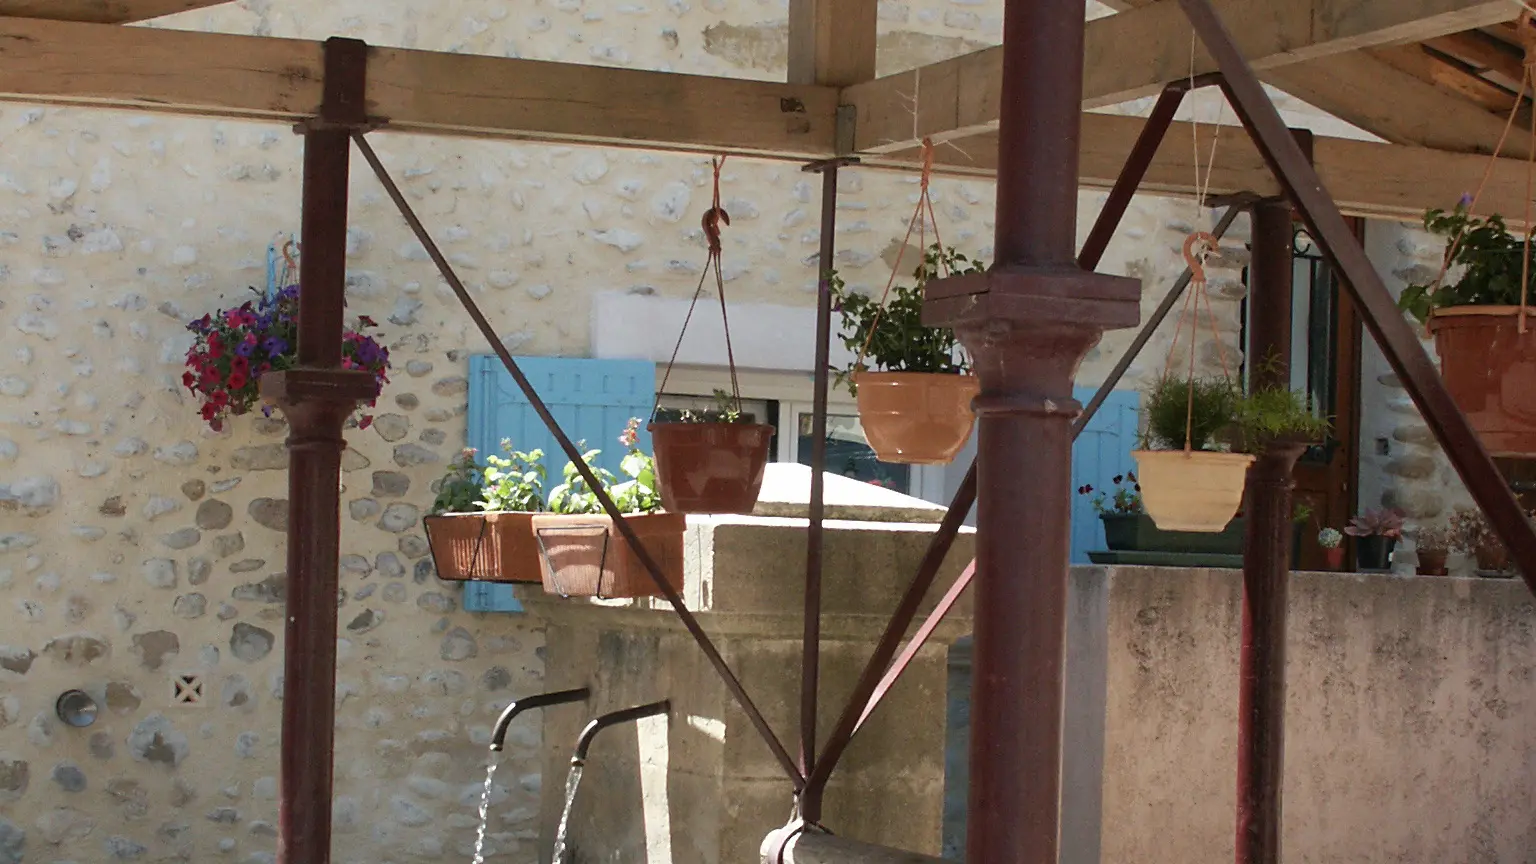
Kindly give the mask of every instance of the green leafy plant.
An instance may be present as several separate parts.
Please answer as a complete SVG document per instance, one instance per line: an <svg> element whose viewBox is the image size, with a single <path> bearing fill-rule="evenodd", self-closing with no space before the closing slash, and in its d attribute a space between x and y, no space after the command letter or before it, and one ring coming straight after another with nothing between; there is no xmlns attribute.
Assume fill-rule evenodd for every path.
<svg viewBox="0 0 1536 864"><path fill-rule="evenodd" d="M543 491L547 473L542 461L544 454L539 448L528 452L513 451L510 440L504 439L501 446L508 456L488 456L483 475L483 498L475 503L485 512L543 512L545 508Z"/></svg>
<svg viewBox="0 0 1536 864"><path fill-rule="evenodd" d="M661 510L661 500L657 487L653 458L635 446L638 439L639 419L632 418L618 440L629 450L621 462L621 470L628 479L621 482L611 472L592 464L602 451L590 450L583 453L583 460L606 490L622 514L650 514ZM549 497L549 512L570 515L600 514L604 512L596 494L581 476L576 463L568 463L563 471L563 483L552 490Z"/></svg>
<svg viewBox="0 0 1536 864"><path fill-rule="evenodd" d="M450 465L448 470L440 482L437 496L428 514L434 516L453 513L470 513L478 509L477 503L481 497L481 472L476 463L476 449L466 447Z"/></svg>
<svg viewBox="0 0 1536 864"><path fill-rule="evenodd" d="M751 418L741 412L739 402L733 395L722 389L716 389L713 393L713 407L706 409L658 409L654 420L659 423L741 423L750 422Z"/></svg>
<svg viewBox="0 0 1536 864"><path fill-rule="evenodd" d="M1142 435L1142 448L1150 450L1182 450L1187 440L1192 450L1217 451L1229 449L1229 435L1238 417L1240 394L1236 387L1224 379L1200 379L1188 380L1165 374L1146 394L1146 428Z"/></svg>
<svg viewBox="0 0 1536 864"><path fill-rule="evenodd" d="M983 271L985 266L955 251L934 244L925 253L922 261L914 271L914 284L893 286L882 311L880 298L850 291L834 270L827 273L835 311L841 315L840 335L847 349L857 355L868 345L863 364L856 362L845 369L836 370L838 383L854 393L853 373L871 368L892 372L963 374L969 371L970 364L953 331L949 328L924 326L922 322L923 290L928 282L945 274L961 275Z"/></svg>
<svg viewBox="0 0 1536 864"><path fill-rule="evenodd" d="M1314 510L1309 504L1302 502L1298 502L1293 509L1292 522L1298 524L1302 524L1311 519L1314 514Z"/></svg>
<svg viewBox="0 0 1536 864"><path fill-rule="evenodd" d="M1446 255L1452 255L1449 266L1464 268L1455 282L1447 281L1436 290L1433 283L1410 285L1402 292L1398 306L1423 324L1436 309L1463 306L1517 305L1521 303L1525 235L1513 234L1498 214L1482 218L1472 216L1469 211L1470 199L1464 198L1453 210L1432 209L1427 212L1423 224L1428 231L1446 238ZM1532 295L1527 284L1523 291L1528 300Z"/></svg>
<svg viewBox="0 0 1536 864"><path fill-rule="evenodd" d="M1328 434L1331 427L1327 419L1314 413L1308 399L1304 394L1284 388L1268 388L1255 391L1239 401L1237 407L1237 426L1241 432L1243 448L1252 452L1263 448L1266 443L1277 440L1297 440L1305 442L1321 442Z"/></svg>

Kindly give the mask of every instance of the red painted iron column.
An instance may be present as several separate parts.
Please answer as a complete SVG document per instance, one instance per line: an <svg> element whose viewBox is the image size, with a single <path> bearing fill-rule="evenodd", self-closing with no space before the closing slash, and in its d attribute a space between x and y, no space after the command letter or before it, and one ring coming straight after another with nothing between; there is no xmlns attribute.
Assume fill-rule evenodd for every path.
<svg viewBox="0 0 1536 864"><path fill-rule="evenodd" d="M989 272L935 281L926 289L924 323L953 326L974 358L982 389L974 405L979 416L977 573L967 861L977 864L1058 864L1072 423L1082 408L1072 397L1077 367L1105 330L1135 326L1139 321L1140 281L1083 272L1075 262L1084 18L1082 0L1006 0L1001 104L995 260Z"/></svg>
<svg viewBox="0 0 1536 864"><path fill-rule="evenodd" d="M1242 635L1240 669L1236 863L1241 864L1278 864L1280 857L1281 794L1283 769L1288 579L1293 538L1292 506L1293 470L1306 445L1298 443L1270 444L1249 470L1247 483ZM1250 326L1252 386L1290 388L1293 224L1291 206L1284 199L1268 199L1254 205L1250 273Z"/></svg>
<svg viewBox="0 0 1536 864"><path fill-rule="evenodd" d="M377 397L378 385L371 373L341 370L350 133L365 122L363 103L367 48L361 41L333 39L325 45L325 87L320 119L305 128L297 369L263 376L262 395L277 404L289 423L289 511L287 535L288 588L284 655L278 864L326 864L330 861L334 739L334 700L338 594L340 474L344 424L361 402Z"/></svg>

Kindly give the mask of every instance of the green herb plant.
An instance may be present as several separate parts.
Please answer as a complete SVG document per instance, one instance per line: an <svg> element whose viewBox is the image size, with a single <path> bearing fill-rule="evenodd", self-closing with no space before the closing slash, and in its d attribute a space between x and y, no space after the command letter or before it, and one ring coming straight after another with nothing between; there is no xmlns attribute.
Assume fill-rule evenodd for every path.
<svg viewBox="0 0 1536 864"><path fill-rule="evenodd" d="M614 474L592 464L602 451L593 449L583 452L583 461L607 491L620 512L627 515L653 513L661 510L661 499L657 487L653 458L636 447L640 419L632 418L618 440L629 450L621 462L621 470L628 479L620 482ZM549 497L549 511L557 514L574 515L600 514L605 513L596 494L581 476L576 463L568 463L563 470L563 483L552 490Z"/></svg>
<svg viewBox="0 0 1536 864"><path fill-rule="evenodd" d="M1220 452L1230 450L1230 436L1237 419L1241 397L1237 388L1225 379L1199 378L1188 380L1166 373L1146 394L1146 428L1142 434L1142 450L1183 450L1187 441L1192 450Z"/></svg>
<svg viewBox="0 0 1536 864"><path fill-rule="evenodd" d="M1520 306L1525 235L1513 234L1498 214L1482 218L1472 216L1468 210L1469 200L1464 198L1451 212L1434 208L1427 212L1423 224L1430 232L1446 238L1446 254L1456 247L1450 262L1452 268L1464 268L1455 282L1447 281L1436 290L1433 283L1410 285L1402 292L1398 306L1423 324L1436 309L1464 306ZM1528 301L1531 297L1530 285L1525 285L1524 293Z"/></svg>
<svg viewBox="0 0 1536 864"><path fill-rule="evenodd" d="M1269 442L1280 440L1294 440L1309 443L1321 442L1328 434L1331 427L1327 419L1314 413L1305 395L1287 388L1266 388L1255 391L1238 402L1237 425L1241 431L1243 448L1249 452L1258 452Z"/></svg>
<svg viewBox="0 0 1536 864"><path fill-rule="evenodd" d="M502 447L508 456L488 456L486 460L488 464L483 473L483 498L475 503L485 512L543 512L545 508L543 489L548 474L542 462L544 454L539 448L528 452L513 451L510 440L503 439Z"/></svg>
<svg viewBox="0 0 1536 864"><path fill-rule="evenodd" d="M834 270L827 273L834 311L841 315L840 336L848 350L857 356L863 351L863 362L856 361L845 369L836 369L838 384L857 394L852 374L873 368L889 372L964 374L970 370L970 362L950 328L924 326L922 322L923 290L928 282L945 274L960 275L984 271L984 265L952 249L945 248L936 243L929 248L913 274L913 285L894 285L882 310L879 297L850 291Z"/></svg>
<svg viewBox="0 0 1536 864"><path fill-rule="evenodd" d="M713 407L706 409L657 409L655 416L656 423L726 423L731 424L751 422L751 417L742 413L739 401L730 393L720 388L713 391Z"/></svg>
<svg viewBox="0 0 1536 864"><path fill-rule="evenodd" d="M439 490L428 515L460 514L474 512L481 497L481 473L476 463L476 449L466 447L450 465L439 485Z"/></svg>

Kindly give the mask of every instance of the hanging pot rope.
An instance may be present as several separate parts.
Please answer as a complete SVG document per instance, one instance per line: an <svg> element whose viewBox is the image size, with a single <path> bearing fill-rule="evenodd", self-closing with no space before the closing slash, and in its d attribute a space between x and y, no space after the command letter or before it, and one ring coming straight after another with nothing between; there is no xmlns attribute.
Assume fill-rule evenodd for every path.
<svg viewBox="0 0 1536 864"><path fill-rule="evenodd" d="M950 275L948 264L943 253L943 246L930 193L930 185L934 160L934 148L931 138L923 138L922 151L923 158L919 197L905 235L899 248L886 285L876 310L875 317L853 367L855 371L860 370L875 335L892 289L901 271L901 264L914 232L918 234L920 259L925 263L927 251L926 237L927 227L931 224L936 244L939 248L938 263L942 276L946 277ZM829 262L822 262L822 269L829 269Z"/></svg>
<svg viewBox="0 0 1536 864"><path fill-rule="evenodd" d="M1483 175L1467 206L1468 219L1474 217L1511 132L1516 118L1529 93L1536 99L1536 9L1518 0L1522 11L1515 25L1517 38L1524 52L1522 79L1500 137L1489 159ZM1528 295L1530 280L1532 233L1532 200L1536 187L1536 110L1533 110L1527 152L1526 188L1524 212L1524 234L1522 248L1522 279L1519 295L1518 333L1526 333L1529 308ZM1431 296L1440 290L1465 237L1468 227L1464 224L1453 239L1445 254L1438 274L1429 292Z"/></svg>
<svg viewBox="0 0 1536 864"><path fill-rule="evenodd" d="M710 276L713 275L720 303L727 354L732 398L738 415L743 411L742 402L729 325L727 304L723 282L721 225L730 226L730 217L721 204L721 173L726 156L712 159L713 184L712 205L701 218L701 227L707 243L708 255L701 277L658 391L651 417L653 421L659 410L659 403L664 394L689 325Z"/></svg>
<svg viewBox="0 0 1536 864"><path fill-rule="evenodd" d="M1221 257L1218 238L1210 232L1197 230L1188 234L1182 246L1182 255L1191 273L1190 285L1165 360L1164 369L1171 367L1185 324L1189 325L1189 354L1186 383L1186 428L1184 452L1193 453L1193 413L1195 390L1196 353L1200 328L1199 320L1203 303L1211 335L1215 343L1224 380L1231 382L1233 378L1217 325L1213 304L1209 295L1205 267L1211 259ZM1214 129L1210 152L1202 174L1201 146L1198 120L1192 117L1194 153L1196 225L1203 224L1205 217L1205 204L1210 187L1221 130L1219 109ZM1195 66L1195 42L1192 36L1191 53L1191 82L1193 86Z"/></svg>

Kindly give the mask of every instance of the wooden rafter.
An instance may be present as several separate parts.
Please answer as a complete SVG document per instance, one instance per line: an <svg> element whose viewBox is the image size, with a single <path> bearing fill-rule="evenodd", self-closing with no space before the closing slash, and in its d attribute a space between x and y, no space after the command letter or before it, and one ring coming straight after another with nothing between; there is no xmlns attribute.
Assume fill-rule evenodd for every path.
<svg viewBox="0 0 1536 864"><path fill-rule="evenodd" d="M115 24L133 23L227 3L232 0L0 0L0 16L88 23Z"/></svg>
<svg viewBox="0 0 1536 864"><path fill-rule="evenodd" d="M789 0L788 82L843 87L875 79L877 30L877 0Z"/></svg>
<svg viewBox="0 0 1536 864"><path fill-rule="evenodd" d="M696 152L729 152L785 158L817 158L832 154L838 90L832 88L461 54L372 48L368 73L368 111L401 131L632 146ZM0 18L0 100L132 109L293 123L316 115L322 95L322 43L303 40Z"/></svg>
<svg viewBox="0 0 1536 864"><path fill-rule="evenodd" d="M397 132L589 143L691 153L729 152L764 158L800 161L835 156L838 89L503 58L376 48L370 52L368 110ZM159 111L186 115L290 123L314 117L321 99L322 42L64 22L0 19L0 100ZM1346 210L1354 214L1412 218L1429 206L1444 206L1477 185L1485 159L1408 147L1318 139L1319 168ZM1104 186L1116 176L1143 122L1136 118L1089 114L1084 116L1084 184ZM1273 190L1271 175L1239 131L1228 129L1217 160L1213 191ZM1193 182L1188 126L1177 126L1152 169L1147 190L1189 195ZM985 176L995 169L995 137L985 135L938 149L943 171ZM1507 213L1523 213L1523 162L1505 160L1491 185L1490 206ZM897 152L878 161L911 167L917 160Z"/></svg>
<svg viewBox="0 0 1536 864"><path fill-rule="evenodd" d="M1373 46L1452 33L1513 18L1518 10L1505 0L1216 0L1216 6L1250 62L1258 69L1274 69ZM856 149L862 152L894 152L914 146L925 136L938 141L967 136L995 128L998 115L1002 49L997 47L846 88L843 101L857 108ZM1087 26L1084 76L1084 105L1089 108L1115 104L1153 93L1166 84L1191 75L1191 30L1175 3L1158 3L1092 21ZM1195 56L1195 73L1214 71L1214 65L1201 48Z"/></svg>
<svg viewBox="0 0 1536 864"><path fill-rule="evenodd" d="M1475 190L1488 166L1488 157L1387 144L1322 137L1315 139L1314 156L1319 174L1344 213L1355 216L1417 221L1429 207L1451 207L1462 194ZM1138 118L1092 113L1083 114L1080 178L1084 188L1111 188L1145 122ZM1249 191L1265 195L1282 194L1277 182L1243 128L1223 127L1215 161L1211 167L1210 194L1217 195ZM1195 195L1196 168L1189 124L1175 122L1153 162L1141 189L1145 192L1187 197ZM995 173L997 154L996 133L986 133L935 148L937 171L948 175L990 177ZM1525 161L1503 157L1496 165L1479 209L1518 216L1524 212ZM911 150L867 159L870 165L911 168L921 163L920 151ZM1210 125L1201 126L1202 141L1209 143ZM1209 154L1208 143L1201 150Z"/></svg>

